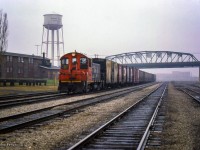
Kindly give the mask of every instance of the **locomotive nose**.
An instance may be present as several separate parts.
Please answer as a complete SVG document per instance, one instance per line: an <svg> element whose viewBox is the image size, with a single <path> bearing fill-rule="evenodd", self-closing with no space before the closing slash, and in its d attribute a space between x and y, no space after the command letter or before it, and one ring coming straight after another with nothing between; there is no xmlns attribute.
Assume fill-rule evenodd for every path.
<svg viewBox="0 0 200 150"><path fill-rule="evenodd" d="M72 66L71 73L76 70L76 69L75 65L73 68Z"/></svg>
<svg viewBox="0 0 200 150"><path fill-rule="evenodd" d="M74 75L70 75L69 79L72 80L70 81L76 80L76 76Z"/></svg>

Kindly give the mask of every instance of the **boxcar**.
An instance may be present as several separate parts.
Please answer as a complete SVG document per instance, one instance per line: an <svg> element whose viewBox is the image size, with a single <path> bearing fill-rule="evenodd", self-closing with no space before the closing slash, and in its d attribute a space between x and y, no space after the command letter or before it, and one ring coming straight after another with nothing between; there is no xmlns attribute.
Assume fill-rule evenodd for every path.
<svg viewBox="0 0 200 150"><path fill-rule="evenodd" d="M139 83L144 83L145 81L145 72L140 70L139 71Z"/></svg>
<svg viewBox="0 0 200 150"><path fill-rule="evenodd" d="M95 82L100 82L101 81L100 76L101 78L100 68L100 64L94 63L92 63L92 80Z"/></svg>
<svg viewBox="0 0 200 150"><path fill-rule="evenodd" d="M98 58L94 58L93 61L93 63L99 64L101 67L100 72L101 70L101 81L103 82L103 86L111 86L112 82L111 75L112 77L112 61L106 59Z"/></svg>
<svg viewBox="0 0 200 150"><path fill-rule="evenodd" d="M127 65L126 70L127 74L126 75L126 84L128 85L130 82L130 76L129 71L129 67Z"/></svg>
<svg viewBox="0 0 200 150"><path fill-rule="evenodd" d="M117 85L118 81L118 64L117 63L112 61L111 63L112 63L111 69L112 68L111 78L111 82L113 86Z"/></svg>
<svg viewBox="0 0 200 150"><path fill-rule="evenodd" d="M135 84L139 84L139 69L138 69L134 67L134 82Z"/></svg>
<svg viewBox="0 0 200 150"><path fill-rule="evenodd" d="M129 79L131 84L133 84L133 67L130 67L129 72L130 79L129 77Z"/></svg>
<svg viewBox="0 0 200 150"><path fill-rule="evenodd" d="M122 66L122 85L125 85L127 80L127 66Z"/></svg>
<svg viewBox="0 0 200 150"><path fill-rule="evenodd" d="M118 80L117 81L119 86L123 85L122 84L122 81L123 69L121 64L118 64L118 77L117 75L118 79L117 77Z"/></svg>

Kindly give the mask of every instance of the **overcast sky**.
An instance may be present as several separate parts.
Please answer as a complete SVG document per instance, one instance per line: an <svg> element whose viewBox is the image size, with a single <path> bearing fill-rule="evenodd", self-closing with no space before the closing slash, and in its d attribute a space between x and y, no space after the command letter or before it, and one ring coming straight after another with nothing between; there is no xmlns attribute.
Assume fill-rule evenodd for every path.
<svg viewBox="0 0 200 150"><path fill-rule="evenodd" d="M103 57L110 55L128 52L152 50L163 50L184 52L188 52L193 54L200 60L200 0L0 0L0 9L1 9L8 14L9 28L8 47L7 51L12 52L30 54L37 54L36 48L35 44L42 44L42 34L44 19L43 14L56 13L63 15L63 25L65 49L65 53L76 50L83 53L93 56L96 54ZM192 70L194 75L198 73L198 69L180 69L184 71ZM167 72L172 69L162 69L162 72Z"/></svg>

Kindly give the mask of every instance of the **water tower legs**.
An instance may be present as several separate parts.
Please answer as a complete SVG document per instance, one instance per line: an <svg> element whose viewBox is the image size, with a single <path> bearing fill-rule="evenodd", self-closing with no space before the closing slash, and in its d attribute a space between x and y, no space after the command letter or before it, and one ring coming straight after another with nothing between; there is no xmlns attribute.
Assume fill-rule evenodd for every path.
<svg viewBox="0 0 200 150"><path fill-rule="evenodd" d="M57 56L58 66L60 63L59 59L60 57L60 52L59 43L60 45L59 36L59 30L57 30Z"/></svg>
<svg viewBox="0 0 200 150"><path fill-rule="evenodd" d="M49 38L49 30L47 30L47 37L46 50L46 57L48 57L48 50Z"/></svg>
<svg viewBox="0 0 200 150"><path fill-rule="evenodd" d="M56 66L58 65L59 67L60 63L60 53L64 54L64 44L63 33L63 28L61 28L62 30L56 29L58 30L53 30L45 29L43 26L42 40L41 53L44 52L45 52L46 57L51 59L52 66ZM63 50L60 50L61 47ZM56 59L55 57L56 55ZM61 46L60 45L61 43Z"/></svg>
<svg viewBox="0 0 200 150"><path fill-rule="evenodd" d="M52 48L51 47L52 52L51 50L52 62L53 67L54 65L54 30L52 30L52 40L51 42Z"/></svg>
<svg viewBox="0 0 200 150"><path fill-rule="evenodd" d="M64 39L63 32L63 28L61 28L62 32L62 42L61 42L63 45L63 54L65 54L64 49Z"/></svg>

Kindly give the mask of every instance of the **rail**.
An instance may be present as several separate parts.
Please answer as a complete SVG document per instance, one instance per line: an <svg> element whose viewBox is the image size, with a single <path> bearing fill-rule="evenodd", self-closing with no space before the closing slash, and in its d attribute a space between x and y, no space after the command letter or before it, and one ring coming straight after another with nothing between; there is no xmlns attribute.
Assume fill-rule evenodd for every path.
<svg viewBox="0 0 200 150"><path fill-rule="evenodd" d="M105 142L107 144L104 144L104 142L97 143L97 147L93 146L96 145L92 142L92 147L88 147L93 149L98 148L102 149L106 148L113 149L117 148L122 149L128 149L133 148L129 146L132 145L133 147L133 143L130 143L130 141L134 141L133 140L132 136L131 139L128 135L125 137L129 137L129 141L126 141L123 137L120 133L125 132L121 131L121 128L119 127L123 126L122 124L118 125L117 124L121 121L119 120L123 120L123 116L130 113L134 108L138 110L138 114L143 108L143 107L142 103L152 94L161 88L161 86L155 90L150 93L146 96L137 102L132 105L128 108L115 117L105 124L103 125L92 133L90 134L80 141L73 146L68 149L68 150L79 149L83 148L87 143L87 145L92 141L101 141L103 138L104 140L102 141L106 141L107 137L106 135L109 134L109 135L113 132L113 138L115 142L110 144L109 147L108 144L109 142L112 138L109 136L108 136L109 140L108 142ZM122 139L118 140L117 139L118 135L116 138L114 135L117 134L117 132L120 137L122 136ZM132 127L135 124L125 119L125 122L129 122L128 124L131 124ZM118 126L120 129L119 133L113 129L117 128ZM152 104L156 103L157 101L158 100L153 100ZM97 140L98 138L99 134L101 140ZM124 133L128 133L131 131L127 131ZM133 120L132 115L135 113L132 113L131 117ZM126 125L124 125L126 130L127 130L126 127L127 129ZM135 127L132 128L136 131ZM112 129L112 126L116 126L114 127ZM105 136L105 137L102 135L106 134ZM120 143L120 141L122 142L124 143ZM127 117L124 118L128 118L128 115ZM128 125L129 128L131 127ZM102 136L104 137L101 138L101 136ZM159 102L158 106L160 104ZM141 105L142 108L140 108ZM131 133L130 133L131 135L133 134ZM156 114L155 112L154 115ZM97 138L97 139L93 139L96 138ZM148 106L147 104L146 106ZM108 133L107 131L108 129ZM108 147L106 147L107 145ZM165 88L166 90L166 87ZM163 94L162 95L163 97ZM139 108L139 111L138 109Z"/></svg>

